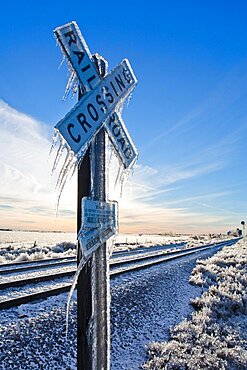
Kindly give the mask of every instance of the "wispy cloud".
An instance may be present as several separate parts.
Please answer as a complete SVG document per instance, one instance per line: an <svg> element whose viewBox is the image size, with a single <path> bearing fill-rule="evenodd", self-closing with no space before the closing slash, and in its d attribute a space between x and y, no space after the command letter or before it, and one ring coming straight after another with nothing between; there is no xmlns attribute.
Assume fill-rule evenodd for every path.
<svg viewBox="0 0 247 370"><path fill-rule="evenodd" d="M225 130L228 126L229 135L224 138L227 145L226 138L229 144L237 143L244 129L246 131L247 113L247 95L246 91L247 77L247 69L245 64L242 65L237 65L228 72L223 79L200 104L176 121L164 124L164 129L156 136L147 141L141 149L142 153L145 153L147 149L162 142L167 139L190 132L201 130L207 127L211 133L208 137L208 139L215 142L219 149L218 142L221 138L220 128L224 127ZM197 135L198 142L200 142L200 135ZM205 135L201 138L205 141ZM231 150L230 145L227 150ZM212 135L214 131L214 138ZM212 144L212 150L214 144ZM221 147L224 142L223 140Z"/></svg>
<svg viewBox="0 0 247 370"><path fill-rule="evenodd" d="M183 166L181 165L157 170L148 166L144 166L138 165L131 181L127 185L122 199L120 203L121 227L122 231L145 232L165 232L169 231L188 232L196 232L200 231L209 232L215 232L224 230L229 224L233 225L239 214L236 212L232 212L220 207L207 207L207 212L204 212L207 203L220 201L220 199L229 199L234 195L234 190L222 191L213 191L209 188L207 193L202 193L198 188L197 193L186 197L177 194L179 190L182 195L184 193L182 189L186 189L191 182L211 172L220 170L223 166L216 164L202 166L199 164L190 169L190 163ZM236 216L233 221L233 218L229 219L229 214Z"/></svg>
<svg viewBox="0 0 247 370"><path fill-rule="evenodd" d="M71 196L75 191L75 179L69 183L65 190L61 200L61 209L63 209L63 217L67 211L67 222L61 223L61 215L56 219L54 218L56 201L56 195L54 187L51 183L51 177L50 173L51 167L48 163L48 155L51 143L51 130L45 124L17 111L0 99L0 125L1 137L0 170L1 174L0 181L0 206L3 213L4 210L4 217L1 217L1 226L22 228L22 223L32 221L34 228L45 228L52 229L73 228L75 223L74 219L68 217L70 213L75 211L75 197Z"/></svg>

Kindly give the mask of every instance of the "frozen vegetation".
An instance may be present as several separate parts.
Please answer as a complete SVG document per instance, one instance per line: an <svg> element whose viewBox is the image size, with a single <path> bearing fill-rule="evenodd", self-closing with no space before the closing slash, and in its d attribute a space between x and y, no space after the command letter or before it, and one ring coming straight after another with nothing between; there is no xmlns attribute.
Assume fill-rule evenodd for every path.
<svg viewBox="0 0 247 370"><path fill-rule="evenodd" d="M32 261L39 260L47 258L52 258L67 257L76 256L76 247L75 243L69 242L63 242L53 245L45 245L41 246L33 244L33 246L25 245L20 248L20 244L11 244L5 247L0 249L0 264L4 263L13 262Z"/></svg>
<svg viewBox="0 0 247 370"><path fill-rule="evenodd" d="M202 287L202 296L192 300L191 303L195 310L190 319L185 319L181 323L170 329L170 338L167 342L151 343L148 350L149 359L143 366L144 370L157 369L171 369L188 370L217 369L242 370L247 369L247 322L246 318L247 308L247 242L243 240L233 246L225 248L209 259L199 261L192 272L190 283Z"/></svg>
<svg viewBox="0 0 247 370"><path fill-rule="evenodd" d="M16 232L0 232L0 264L11 262L33 261L50 258L59 258L76 256L76 234L68 233L49 233L27 232ZM120 234L116 237L113 252L120 252L128 250L148 249L151 247L160 248L169 250L175 248L183 249L195 247L210 243L215 243L227 238L226 236L219 238L219 236L211 236L205 235L201 236L175 235L151 235L145 234L141 235L137 234Z"/></svg>

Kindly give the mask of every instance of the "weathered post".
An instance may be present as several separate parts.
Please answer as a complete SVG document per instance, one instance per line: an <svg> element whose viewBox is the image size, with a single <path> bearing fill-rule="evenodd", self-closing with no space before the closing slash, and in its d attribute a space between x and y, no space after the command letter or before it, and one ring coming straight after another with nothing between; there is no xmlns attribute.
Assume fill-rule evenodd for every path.
<svg viewBox="0 0 247 370"><path fill-rule="evenodd" d="M90 259L85 266L79 275L77 286L77 369L91 369L91 349L87 337L87 332L92 314L92 305L91 282L91 267L92 261ZM81 225L81 201L83 197L90 195L90 161L89 150L88 150L78 170L78 179L77 213L77 232L79 232ZM77 252L77 265L80 262L82 255L78 241Z"/></svg>
<svg viewBox="0 0 247 370"><path fill-rule="evenodd" d="M77 290L77 369L91 369L91 348L89 348L89 343L87 337L87 332L92 314L92 303L91 280L91 270L92 260L90 259L82 270L78 277ZM88 149L84 158L83 159L81 164L78 169L77 186L77 235L81 228L81 219L82 209L81 211L82 198L90 196L91 179L90 166L90 149ZM78 240L77 251L77 265L79 265L82 255ZM81 90L79 87L78 100L80 100L82 96Z"/></svg>
<svg viewBox="0 0 247 370"><path fill-rule="evenodd" d="M110 285L109 276L109 268L107 256L107 243L105 242L95 251L94 260L92 271L93 286L92 293L93 297L94 327L93 329L95 340L96 349L94 345L93 353L94 357L92 362L95 369L104 369L108 370L110 367L110 326L109 328L110 321L108 316L110 307L109 296ZM97 135L95 141L92 145L92 153L95 159L95 163L93 171L94 183L94 195L95 199L104 202L106 201L106 184L105 147L105 130L101 129Z"/></svg>

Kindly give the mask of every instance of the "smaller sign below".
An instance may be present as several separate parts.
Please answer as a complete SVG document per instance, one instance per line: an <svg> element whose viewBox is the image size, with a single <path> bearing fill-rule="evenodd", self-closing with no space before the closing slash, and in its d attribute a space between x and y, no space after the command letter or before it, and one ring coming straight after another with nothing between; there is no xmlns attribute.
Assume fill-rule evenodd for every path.
<svg viewBox="0 0 247 370"><path fill-rule="evenodd" d="M118 202L105 202L92 200L91 198L85 197L82 200L82 229L93 229L101 227L105 225L108 225L114 229L118 228Z"/></svg>
<svg viewBox="0 0 247 370"><path fill-rule="evenodd" d="M111 225L107 224L102 227L94 229L83 230L79 233L78 238L81 248L85 257L88 257L93 253L104 243L112 236L115 235L116 231Z"/></svg>

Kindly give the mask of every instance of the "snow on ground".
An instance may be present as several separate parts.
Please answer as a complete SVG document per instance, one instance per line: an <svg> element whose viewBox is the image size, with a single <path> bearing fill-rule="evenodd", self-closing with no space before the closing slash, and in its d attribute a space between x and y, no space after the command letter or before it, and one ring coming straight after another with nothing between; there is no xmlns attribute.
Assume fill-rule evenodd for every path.
<svg viewBox="0 0 247 370"><path fill-rule="evenodd" d="M147 370L156 369L186 369L190 370L216 369L242 370L247 369L247 322L246 318L247 310L247 242L243 240L236 245L225 248L209 259L199 262L192 272L190 282L201 287L203 292L201 296L192 300L192 304L195 309L190 319L185 319L171 330L169 340L165 342L156 342L149 345L149 359L143 367Z"/></svg>
<svg viewBox="0 0 247 370"><path fill-rule="evenodd" d="M18 307L2 311L0 320L1 324L0 331L0 370L27 370L31 369L48 370L72 370L76 369L76 302L73 300L70 311L69 322L69 331L67 339L65 333L65 322L67 294L62 294L47 299L38 303L22 305Z"/></svg>
<svg viewBox="0 0 247 370"><path fill-rule="evenodd" d="M178 323L184 318L191 313L192 308L189 304L191 298L195 298L198 294L201 288L188 284L189 277L198 257L205 258L214 254L213 250L201 252L199 254L187 256L177 260L170 261L164 264L152 267L147 270L143 270L114 278L111 282L111 291L112 295L111 308L111 370L135 370L140 369L142 364L147 360L146 347L151 341L163 340L171 325Z"/></svg>
<svg viewBox="0 0 247 370"><path fill-rule="evenodd" d="M160 265L152 267L147 270L135 272L114 278L111 282L111 370L137 370L147 358L145 346L151 341L164 339L164 330L177 323L191 312L192 308L188 305L190 298L196 297L201 288L187 284L189 277L198 257L198 254ZM0 370L13 369L17 370L36 369L43 369L50 370L59 369L71 370L76 368L76 301L73 299L69 319L69 338L65 339L65 311L68 294L64 293L56 297L51 297L46 300L6 310L0 311ZM199 253L202 258L214 254L213 250Z"/></svg>
<svg viewBox="0 0 247 370"><path fill-rule="evenodd" d="M189 304L190 299L196 297L202 288L188 284L189 277L198 257L204 258L212 255L215 251L205 251L198 254L189 256L141 271L128 274L114 278L111 282L111 370L137 370L147 359L145 346L152 341L160 341L169 338L164 335L171 325L175 325L191 312L192 308ZM0 311L0 369L76 369L76 302L74 298L70 312L69 338L65 339L65 311L68 294L64 293L56 297L51 297L46 300L24 305L16 308ZM190 243L201 244L206 239L193 238ZM57 245L51 244L58 249L58 253L64 253L59 250L61 244ZM206 242L213 241L208 237ZM50 250L51 254L57 252ZM146 240L145 245L150 242Z"/></svg>

